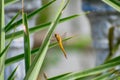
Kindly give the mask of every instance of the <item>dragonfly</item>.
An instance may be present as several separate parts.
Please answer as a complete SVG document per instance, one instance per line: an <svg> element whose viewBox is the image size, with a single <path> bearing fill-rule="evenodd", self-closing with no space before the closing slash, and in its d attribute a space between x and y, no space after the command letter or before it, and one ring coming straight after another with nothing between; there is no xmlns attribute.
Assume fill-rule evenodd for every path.
<svg viewBox="0 0 120 80"><path fill-rule="evenodd" d="M55 34L55 37L59 45L59 46L64 54L64 55L67 60L67 55L65 49L64 49L61 36L59 34Z"/></svg>

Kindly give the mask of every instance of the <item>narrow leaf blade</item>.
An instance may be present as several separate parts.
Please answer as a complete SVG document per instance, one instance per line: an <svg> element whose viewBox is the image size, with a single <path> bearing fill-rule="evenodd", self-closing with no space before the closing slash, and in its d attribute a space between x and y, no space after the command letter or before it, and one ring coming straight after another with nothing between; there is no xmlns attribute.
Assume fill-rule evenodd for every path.
<svg viewBox="0 0 120 80"><path fill-rule="evenodd" d="M12 39L9 43L0 54L0 56L1 58L4 53L5 55L8 50L12 41Z"/></svg>
<svg viewBox="0 0 120 80"><path fill-rule="evenodd" d="M12 4L20 0L5 0L4 5L5 3L5 6Z"/></svg>
<svg viewBox="0 0 120 80"><path fill-rule="evenodd" d="M15 75L15 73L17 70L18 66L17 66L10 75L7 80L13 80Z"/></svg>
<svg viewBox="0 0 120 80"><path fill-rule="evenodd" d="M31 54L30 43L30 39L28 25L27 20L27 16L24 12L23 15L23 22L24 26L23 24L24 30L24 51L25 55L24 53L25 61L25 66L26 74L31 64Z"/></svg>
<svg viewBox="0 0 120 80"><path fill-rule="evenodd" d="M115 9L120 12L120 1L118 0L102 0L102 1L111 6Z"/></svg>
<svg viewBox="0 0 120 80"><path fill-rule="evenodd" d="M5 27L9 27L15 20L19 15L20 14L20 10L11 20Z"/></svg>
<svg viewBox="0 0 120 80"><path fill-rule="evenodd" d="M71 73L71 72L63 74L50 78L46 79L48 80L55 80L61 77L63 77Z"/></svg>
<svg viewBox="0 0 120 80"><path fill-rule="evenodd" d="M4 6L4 0L0 0L0 52L2 52L5 47L5 31L4 30L5 22L3 21L5 21L4 17L5 19ZM4 67L5 55L3 55L0 59L0 80L4 80Z"/></svg>

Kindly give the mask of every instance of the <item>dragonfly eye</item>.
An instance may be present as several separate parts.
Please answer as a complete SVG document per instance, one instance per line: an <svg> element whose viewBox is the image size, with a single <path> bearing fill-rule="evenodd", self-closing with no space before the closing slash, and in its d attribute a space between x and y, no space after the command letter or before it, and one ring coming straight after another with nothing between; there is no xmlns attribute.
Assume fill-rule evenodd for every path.
<svg viewBox="0 0 120 80"><path fill-rule="evenodd" d="M55 34L55 38L57 35L58 34Z"/></svg>

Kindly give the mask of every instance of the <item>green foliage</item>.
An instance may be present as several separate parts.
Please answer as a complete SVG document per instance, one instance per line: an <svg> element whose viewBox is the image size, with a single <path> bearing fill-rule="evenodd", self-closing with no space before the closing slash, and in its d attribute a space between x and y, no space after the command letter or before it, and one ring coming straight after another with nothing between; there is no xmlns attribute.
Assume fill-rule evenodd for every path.
<svg viewBox="0 0 120 80"><path fill-rule="evenodd" d="M54 80L71 80L69 79L75 80L81 78L95 75L96 76L98 74L101 74L105 72L105 70L107 74L107 70L109 70L116 66L120 65L120 62L119 61L115 61L115 62L108 63L95 67L96 68L86 70L81 72L73 73L67 75L63 77L57 78ZM101 75L99 75L99 76L100 76Z"/></svg>
<svg viewBox="0 0 120 80"><path fill-rule="evenodd" d="M68 73L62 74L54 77L47 79L50 80L55 80L59 78L63 77L69 74L70 74L70 72Z"/></svg>
<svg viewBox="0 0 120 80"><path fill-rule="evenodd" d="M64 9L65 9L69 2L69 0L62 0L57 12L55 16L54 15L54 19L49 22L43 24L37 25L31 28L28 28L28 25L27 20L29 19L43 10L54 3L57 0L53 0L44 5L40 8L27 15L24 13L22 14L23 18L15 22L14 22L17 17L19 16L20 12L16 13L16 14L6 26L4 24L4 4L7 5L9 5L19 0L5 0L5 3L4 0L0 0L0 80L4 80L4 66L10 65L19 61L23 59L25 59L26 74L24 80L36 80L40 70L43 64L44 59L49 48L53 47L59 44L57 42L53 43L50 44L51 37L54 31L58 24L72 19L77 17L81 15L82 14L76 14L60 19L63 13L62 13ZM109 41L109 46L110 52L108 57L105 62L101 65L94 68L78 72L74 72L66 73L56 76L52 77L53 78L48 78L48 80L84 80L85 78L90 80L106 80L119 79L120 71L116 69L116 66L120 66L120 56L113 58L113 55L117 50L119 46L120 42L119 38L117 42L114 47L113 45L114 35L114 27L112 27L111 29L110 27L108 39ZM19 55L9 58L5 60L6 52L8 50L13 39L19 38L20 37L24 37L24 53L22 53ZM43 42L41 46L40 47L33 50L30 50L30 42L29 37L31 33L34 33L40 30L44 29L45 28L49 28L49 29ZM119 11L120 9L119 1L117 2L112 1L114 0L102 0L105 2L113 6ZM24 27L25 29L23 30L11 33L8 33L8 31L12 30L19 25L22 24L22 19L23 21ZM15 75L14 75L17 69L16 67L15 69L10 75L8 80L13 80L15 77ZM36 56L32 63L31 62L31 56L32 54L36 54ZM5 48L5 41L8 42L9 40L10 38L11 40ZM62 40L65 41L70 39L73 37L69 37L64 39ZM87 14L89 12L87 12L83 14ZM10 37L13 35L14 35L12 38ZM4 34L7 33L6 35Z"/></svg>
<svg viewBox="0 0 120 80"><path fill-rule="evenodd" d="M52 1L38 9L29 14L28 14L27 18L29 19L34 16L39 12L43 10L45 8L52 4L52 3L56 1L57 0L52 0ZM8 27L7 25L5 28L6 33L8 31L21 24L22 23L22 19L21 19L17 21Z"/></svg>
<svg viewBox="0 0 120 80"><path fill-rule="evenodd" d="M103 1L114 8L118 11L120 12L120 0L101 0Z"/></svg>
<svg viewBox="0 0 120 80"><path fill-rule="evenodd" d="M44 29L49 27L51 23L52 22L49 22L35 26L31 28L29 28L29 30L30 34L31 34ZM23 30L20 31L19 31L12 33L6 34L5 38L7 39L5 40L9 40L13 34L15 35L14 38L18 38L23 36ZM59 20L59 23L62 23L77 17L81 16L83 14L74 14L76 15L72 15L68 17L63 18ZM86 14L86 13L85 12L85 14Z"/></svg>
<svg viewBox="0 0 120 80"><path fill-rule="evenodd" d="M14 80L15 76L15 72L17 71L18 65L13 71L8 78L8 80Z"/></svg>
<svg viewBox="0 0 120 80"><path fill-rule="evenodd" d="M39 70L40 70L45 57L46 53L48 49L48 47L50 43L50 41L52 34L54 31L61 16L63 10L66 5L64 0L62 0L62 2L57 14L54 19L50 26L47 34L44 41L43 42L43 43L40 48L36 57L35 58L35 59L32 64L28 72L25 77L25 80L32 80L37 79L38 73L39 75Z"/></svg>
<svg viewBox="0 0 120 80"><path fill-rule="evenodd" d="M50 39L53 32L59 21L59 23L61 23L69 20L79 16L78 14L73 15L65 18L60 19L60 17L62 14L63 9L67 6L68 2L67 2L64 0L62 2L57 14L56 15L55 19L50 22L40 25L36 26L33 28L28 29L27 19L28 19L35 15L50 5L57 0L52 0L52 1L48 3L40 8L34 11L27 16L24 14L23 13L23 18L19 20L15 22L14 22L16 18L17 18L20 13L20 12L17 13L5 27L6 28L2 27L0 28L5 28L0 30L4 30L7 34L6 37L6 41L9 41L7 40L12 38L10 38L14 33L14 36L10 42L3 51L2 50L1 56L8 50L10 45L12 41L12 40L17 38L25 36L24 37L24 49L25 53L23 54L18 55L6 60L6 62L1 65L10 64L10 63L12 64L17 61L22 60L20 59L24 59L24 55L25 57L26 73L25 80L31 79L29 80L34 80L36 79L40 69L44 60L45 54L46 56L46 51L48 50L48 46L49 48L54 46L57 45L57 42L50 44ZM30 51L29 35L29 31L31 33L33 33L40 30L45 27L49 27L49 30L45 40L40 48L38 48L34 50ZM12 30L19 25L22 24L22 19L23 19L23 23L25 27L25 28L24 32L22 29L22 31L14 32L10 34L7 33L8 31ZM31 53L34 54L32 53L37 53L37 56L31 65ZM7 4L11 4L15 1L8 1L6 0L5 3L5 4L9 5ZM17 68L16 68L10 76L10 79L12 79L14 78L13 75L15 72ZM1 25L3 25L2 23L4 23L3 21L4 17L1 17L2 20L1 20L2 22ZM62 41L65 41L71 38L71 37L67 38ZM2 6L2 11L4 7L5 6ZM1 16L4 14L4 11L2 15L1 13ZM4 37L5 37L5 35L1 35ZM3 39L5 38L0 38ZM2 39L1 41L3 41ZM7 37L8 36L10 37ZM11 77L12 75L12 78Z"/></svg>
<svg viewBox="0 0 120 80"><path fill-rule="evenodd" d="M12 4L20 0L5 0L4 2L5 6Z"/></svg>
<svg viewBox="0 0 120 80"><path fill-rule="evenodd" d="M23 12L22 14L23 18L23 22L24 26L23 24L24 32L24 51L25 55L24 53L25 61L25 66L26 74L29 69L31 65L31 54L30 43L30 39L28 26L27 19L27 15Z"/></svg>
<svg viewBox="0 0 120 80"><path fill-rule="evenodd" d="M5 13L4 15L4 0L0 0L0 53L3 54L1 52L4 50L5 46L5 35L4 26L5 26L4 23L5 25L4 19L5 21L4 17ZM4 67L5 55L2 55L0 58L0 80L4 80Z"/></svg>
<svg viewBox="0 0 120 80"><path fill-rule="evenodd" d="M0 54L0 58L1 56L2 58L3 54L7 54L7 50L8 50L13 39L11 39L11 41L9 43L3 50Z"/></svg>
<svg viewBox="0 0 120 80"><path fill-rule="evenodd" d="M24 59L24 54L26 53L21 53L21 54L10 58L6 59L5 64L7 66L19 61L23 59ZM31 55L37 54L39 49L40 48L35 48L37 49L34 49L31 51ZM57 41L56 43L55 41L54 43L52 43L49 45L49 49L54 47L58 45ZM64 39L61 41L66 41L72 38L73 37L69 37Z"/></svg>

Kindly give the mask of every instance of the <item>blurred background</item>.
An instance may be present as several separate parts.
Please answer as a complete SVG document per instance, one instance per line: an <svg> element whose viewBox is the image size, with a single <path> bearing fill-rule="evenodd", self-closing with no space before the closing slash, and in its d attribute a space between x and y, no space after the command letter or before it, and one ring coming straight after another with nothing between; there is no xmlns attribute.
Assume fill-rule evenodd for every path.
<svg viewBox="0 0 120 80"><path fill-rule="evenodd" d="M94 67L95 65L95 53L92 47L91 35L90 31L90 27L89 22L85 15L83 15L73 20L59 24L54 33L56 33L61 35L63 39L64 38L74 36L73 38L63 43L64 46L68 57L66 60L59 46L55 47L54 47L50 49L49 50L45 59L43 68L42 72L46 73L47 76L50 77L60 74L68 72L80 71L85 69ZM59 5L59 1L61 0L57 0L54 4L50 6L46 9L40 13L41 14L37 17L37 21L36 24L39 24L47 22L52 20L55 15L56 12ZM83 12L81 9L81 0L70 0L70 2L69 4L63 13L63 16L61 17L66 17L73 14L82 14ZM39 47L41 44L47 30L48 29L44 29L44 30L38 32L34 34L34 46L33 48ZM48 2L52 0L42 0L42 5L46 4ZM53 37L51 41L55 41L54 36L54 34L53 33ZM42 73L41 75L43 75Z"/></svg>

